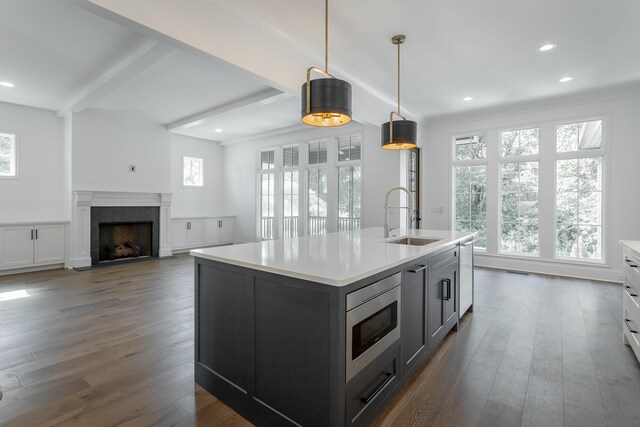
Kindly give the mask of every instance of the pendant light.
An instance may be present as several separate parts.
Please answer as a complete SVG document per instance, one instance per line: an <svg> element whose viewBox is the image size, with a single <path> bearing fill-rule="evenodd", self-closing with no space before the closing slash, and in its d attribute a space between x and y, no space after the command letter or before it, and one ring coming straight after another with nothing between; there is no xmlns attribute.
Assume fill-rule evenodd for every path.
<svg viewBox="0 0 640 427"><path fill-rule="evenodd" d="M398 150L415 148L417 139L417 126L416 122L408 120L401 114L400 103L400 46L407 38L403 35L394 35L391 40L394 45L397 45L398 51L397 55L398 61L397 93L398 91L397 111L390 112L390 120L382 125L381 135L382 143L382 148L392 150ZM394 114L403 120L393 120Z"/></svg>
<svg viewBox="0 0 640 427"><path fill-rule="evenodd" d="M325 0L325 60L324 71L314 66L308 69L306 75L306 83L302 84L301 97L301 112L302 122L311 126L329 127L345 125L351 121L352 109L352 101L351 86L348 82L338 79L328 72L328 0ZM311 80L311 71L313 71L328 77Z"/></svg>

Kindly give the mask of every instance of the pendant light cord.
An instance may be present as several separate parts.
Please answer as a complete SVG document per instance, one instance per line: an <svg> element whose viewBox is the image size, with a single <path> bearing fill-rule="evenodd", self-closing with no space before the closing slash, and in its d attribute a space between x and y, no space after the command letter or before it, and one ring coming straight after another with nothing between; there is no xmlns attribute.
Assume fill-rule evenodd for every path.
<svg viewBox="0 0 640 427"><path fill-rule="evenodd" d="M397 85L398 101L397 109L398 115L401 115L400 104L400 44L401 43L397 44L398 49L397 53L398 71L398 81Z"/></svg>
<svg viewBox="0 0 640 427"><path fill-rule="evenodd" d="M324 68L325 73L328 73L328 0L325 0L325 70Z"/></svg>

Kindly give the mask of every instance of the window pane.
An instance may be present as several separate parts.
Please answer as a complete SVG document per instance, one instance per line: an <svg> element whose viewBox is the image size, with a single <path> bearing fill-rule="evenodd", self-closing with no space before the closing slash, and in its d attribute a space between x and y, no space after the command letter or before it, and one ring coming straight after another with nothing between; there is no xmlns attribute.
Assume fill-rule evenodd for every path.
<svg viewBox="0 0 640 427"><path fill-rule="evenodd" d="M361 139L358 135L353 137L346 137L338 139L338 161L361 160Z"/></svg>
<svg viewBox="0 0 640 427"><path fill-rule="evenodd" d="M309 170L308 175L308 235L325 234L327 231L326 227L327 215L327 188L326 184L327 178L327 171L322 169Z"/></svg>
<svg viewBox="0 0 640 427"><path fill-rule="evenodd" d="M602 227L602 179L601 175L602 163L602 157L588 158L561 160L556 161L556 256L589 259L601 259Z"/></svg>
<svg viewBox="0 0 640 427"><path fill-rule="evenodd" d="M486 248L486 165L476 165L472 166L457 166L455 169L455 186L456 190L455 201L455 205L456 231L474 231L477 233L476 238L476 247L482 249Z"/></svg>
<svg viewBox="0 0 640 427"><path fill-rule="evenodd" d="M188 186L203 186L203 159L187 157L183 157L183 185Z"/></svg>
<svg viewBox="0 0 640 427"><path fill-rule="evenodd" d="M16 170L17 159L16 138L14 134L0 133L0 176L13 177L17 175Z"/></svg>
<svg viewBox="0 0 640 427"><path fill-rule="evenodd" d="M486 158L486 135L475 135L456 139L455 143L456 159L460 160L481 159Z"/></svg>
<svg viewBox="0 0 640 427"><path fill-rule="evenodd" d="M531 128L529 129L525 129L502 132L501 137L502 157L506 157L528 155L534 155L538 153L539 139L539 128Z"/></svg>
<svg viewBox="0 0 640 427"><path fill-rule="evenodd" d="M283 217L282 222L283 234L283 238L298 237L298 222L299 178L299 171L288 171L283 173Z"/></svg>
<svg viewBox="0 0 640 427"><path fill-rule="evenodd" d="M515 162L501 164L501 251L511 253L538 254L538 162ZM532 135L529 133L528 138Z"/></svg>
<svg viewBox="0 0 640 427"><path fill-rule="evenodd" d="M309 143L309 149L308 164L322 164L327 162L327 143L324 141Z"/></svg>
<svg viewBox="0 0 640 427"><path fill-rule="evenodd" d="M261 152L261 169L273 169L275 166L274 157L275 159L274 150L271 150L267 151Z"/></svg>
<svg viewBox="0 0 640 427"><path fill-rule="evenodd" d="M348 138L340 138L338 141L338 161L345 161L350 160L350 152L349 154L350 146L350 139Z"/></svg>
<svg viewBox="0 0 640 427"><path fill-rule="evenodd" d="M283 147L283 163L284 167L289 167L298 166L299 162L299 151L298 146L293 146L289 147Z"/></svg>
<svg viewBox="0 0 640 427"><path fill-rule="evenodd" d="M568 152L589 150L602 148L602 120L589 121L567 124L557 125L557 152Z"/></svg>
<svg viewBox="0 0 640 427"><path fill-rule="evenodd" d="M338 227L339 231L350 230L360 228L361 198L361 166L338 167Z"/></svg>
<svg viewBox="0 0 640 427"><path fill-rule="evenodd" d="M262 173L260 177L260 197L259 197L261 217L260 222L260 228L259 232L262 239L272 239L275 237L273 224L275 209L275 202L274 185L275 175L272 173Z"/></svg>

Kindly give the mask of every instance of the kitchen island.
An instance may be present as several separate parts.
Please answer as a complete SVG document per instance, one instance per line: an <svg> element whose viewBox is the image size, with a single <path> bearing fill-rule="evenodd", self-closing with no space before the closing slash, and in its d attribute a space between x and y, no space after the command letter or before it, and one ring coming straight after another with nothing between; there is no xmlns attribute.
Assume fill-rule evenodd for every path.
<svg viewBox="0 0 640 427"><path fill-rule="evenodd" d="M382 227L344 232L194 250L195 264L195 381L255 425L310 425L325 426L366 425L376 416L404 382L437 346L450 330L457 328L460 312L459 261L461 248L472 248L472 233L423 230L397 230L385 240Z"/></svg>

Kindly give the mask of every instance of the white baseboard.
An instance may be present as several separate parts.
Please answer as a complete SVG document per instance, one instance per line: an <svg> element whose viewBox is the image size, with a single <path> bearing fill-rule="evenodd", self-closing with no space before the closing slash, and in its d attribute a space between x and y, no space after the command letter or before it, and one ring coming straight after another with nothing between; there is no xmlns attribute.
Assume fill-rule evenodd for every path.
<svg viewBox="0 0 640 427"><path fill-rule="evenodd" d="M607 266L601 265L593 265L540 260L542 259L527 259L511 257L494 256L481 253L474 253L474 262L476 266L504 270L510 270L549 275L608 282L622 283L622 273Z"/></svg>
<svg viewBox="0 0 640 427"><path fill-rule="evenodd" d="M71 258L67 264L70 269L76 268L80 268L91 267L92 263L91 264L91 259L90 257L86 257L84 258Z"/></svg>
<svg viewBox="0 0 640 427"><path fill-rule="evenodd" d="M0 276L3 276L24 273L42 271L46 270L61 269L65 267L65 263L61 263L57 264L53 264L49 265L20 268L4 270L0 270Z"/></svg>

